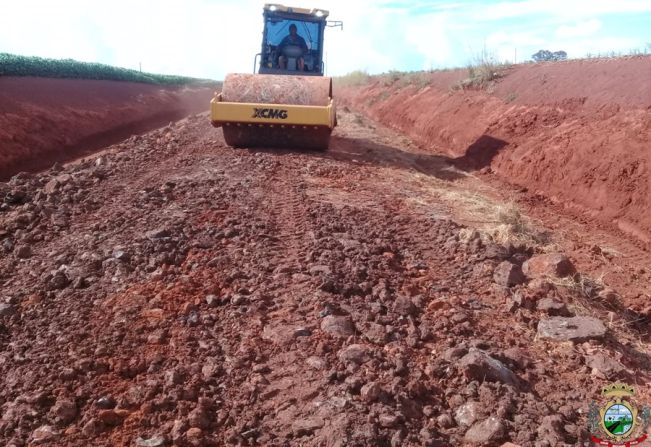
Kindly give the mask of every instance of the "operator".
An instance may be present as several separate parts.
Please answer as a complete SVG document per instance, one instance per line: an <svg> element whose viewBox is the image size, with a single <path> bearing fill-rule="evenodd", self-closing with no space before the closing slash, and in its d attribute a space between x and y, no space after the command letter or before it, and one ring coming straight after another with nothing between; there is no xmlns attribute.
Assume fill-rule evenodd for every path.
<svg viewBox="0 0 651 447"><path fill-rule="evenodd" d="M280 54L279 61L279 65L281 69L287 69L287 58L283 54L283 49L287 46L297 46L301 48L303 55L308 51L307 45L304 39L297 32L297 28L295 24L291 24L289 27L289 33L280 43L278 47ZM297 67L298 71L304 71L304 60L302 56L297 59Z"/></svg>

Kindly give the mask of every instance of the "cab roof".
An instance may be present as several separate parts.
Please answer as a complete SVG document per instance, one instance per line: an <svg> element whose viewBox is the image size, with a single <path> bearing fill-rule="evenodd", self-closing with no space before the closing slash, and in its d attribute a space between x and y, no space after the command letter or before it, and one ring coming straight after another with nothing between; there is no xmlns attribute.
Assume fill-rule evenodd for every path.
<svg viewBox="0 0 651 447"><path fill-rule="evenodd" d="M315 17L319 18L324 19L329 15L329 11L321 9L315 8L311 9L294 7L289 7L284 5L278 4L264 4L264 11L277 12L281 12L293 14L303 15Z"/></svg>

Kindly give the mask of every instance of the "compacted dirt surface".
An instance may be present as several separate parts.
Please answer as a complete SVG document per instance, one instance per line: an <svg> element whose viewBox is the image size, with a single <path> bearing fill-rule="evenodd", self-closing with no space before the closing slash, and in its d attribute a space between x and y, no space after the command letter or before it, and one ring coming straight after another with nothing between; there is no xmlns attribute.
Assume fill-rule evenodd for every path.
<svg viewBox="0 0 651 447"><path fill-rule="evenodd" d="M98 156L36 174L21 173L0 186L0 299L0 444L8 446L215 446L228 445L403 446L511 445L544 447L588 445L586 411L604 384L620 379L636 386L637 398L649 401L649 310L636 294L635 307L563 255L564 237L530 222L510 209L477 178L457 168L451 159L422 150L404 138L344 108L329 152L237 150L224 146L220 130L211 129L207 114L196 115L112 146ZM467 223L480 213L494 217L494 228ZM651 272L638 265L639 291L649 283Z"/></svg>

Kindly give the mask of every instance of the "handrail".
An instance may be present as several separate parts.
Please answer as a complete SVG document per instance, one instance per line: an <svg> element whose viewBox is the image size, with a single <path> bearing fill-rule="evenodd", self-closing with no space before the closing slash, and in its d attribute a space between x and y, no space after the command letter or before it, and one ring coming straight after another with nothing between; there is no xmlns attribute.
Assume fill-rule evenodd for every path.
<svg viewBox="0 0 651 447"><path fill-rule="evenodd" d="M256 72L257 62L258 57L262 55L262 53L259 53L255 55L254 60L254 65L253 74L257 73Z"/></svg>

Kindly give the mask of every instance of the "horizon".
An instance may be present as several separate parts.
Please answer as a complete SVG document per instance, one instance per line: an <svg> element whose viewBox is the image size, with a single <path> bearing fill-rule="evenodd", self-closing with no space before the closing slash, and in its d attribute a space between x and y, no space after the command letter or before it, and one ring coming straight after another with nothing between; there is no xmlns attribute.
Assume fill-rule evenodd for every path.
<svg viewBox="0 0 651 447"><path fill-rule="evenodd" d="M537 50L566 51L570 60L594 55L625 54L651 51L651 1L626 0L616 4L604 1L589 3L581 0L457 1L362 1L348 5L340 0L317 2L297 0L285 3L295 6L322 7L330 11L330 19L344 21L344 30L328 29L326 33L325 54L328 75L339 76L358 70L374 74L392 71L415 71L458 68L464 67L484 53L503 63L527 62ZM84 2L80 0L64 0L54 4L40 0L29 0L6 7L0 20L0 52L39 57L102 63L147 72L220 80L229 72L252 72L254 55L259 52L263 1L244 0L235 5L220 0L160 1L153 10L152 5L141 0L130 3L120 0L109 5ZM214 18L229 17L223 22Z"/></svg>

